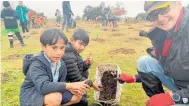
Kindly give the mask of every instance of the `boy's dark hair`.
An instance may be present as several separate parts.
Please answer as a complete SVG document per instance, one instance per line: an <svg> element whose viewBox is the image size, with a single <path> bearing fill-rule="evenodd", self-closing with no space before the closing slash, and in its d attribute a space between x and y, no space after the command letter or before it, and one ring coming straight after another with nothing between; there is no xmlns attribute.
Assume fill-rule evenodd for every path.
<svg viewBox="0 0 189 106"><path fill-rule="evenodd" d="M9 7L10 5L9 1L3 1L3 6L5 7Z"/></svg>
<svg viewBox="0 0 189 106"><path fill-rule="evenodd" d="M40 38L40 41L43 45L44 46L48 45L52 45L56 44L58 40L63 40L65 44L66 45L68 41L68 40L66 36L61 30L55 28L51 28L43 32Z"/></svg>
<svg viewBox="0 0 189 106"><path fill-rule="evenodd" d="M86 44L84 45L88 45L89 41L89 37L88 32L83 29L78 29L74 32L73 37L74 40L79 40L84 41L82 42Z"/></svg>

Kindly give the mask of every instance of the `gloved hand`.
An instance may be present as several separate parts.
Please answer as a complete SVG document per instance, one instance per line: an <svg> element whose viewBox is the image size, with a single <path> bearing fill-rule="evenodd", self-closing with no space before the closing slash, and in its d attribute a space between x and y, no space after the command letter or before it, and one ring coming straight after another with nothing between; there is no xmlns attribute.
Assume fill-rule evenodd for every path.
<svg viewBox="0 0 189 106"><path fill-rule="evenodd" d="M146 106L168 106L176 104L175 103L172 99L169 93L159 93L161 94L157 94L153 96L147 101Z"/></svg>
<svg viewBox="0 0 189 106"><path fill-rule="evenodd" d="M121 73L119 78L117 79L121 82L132 83L134 83L136 79L135 76L132 76L125 73Z"/></svg>

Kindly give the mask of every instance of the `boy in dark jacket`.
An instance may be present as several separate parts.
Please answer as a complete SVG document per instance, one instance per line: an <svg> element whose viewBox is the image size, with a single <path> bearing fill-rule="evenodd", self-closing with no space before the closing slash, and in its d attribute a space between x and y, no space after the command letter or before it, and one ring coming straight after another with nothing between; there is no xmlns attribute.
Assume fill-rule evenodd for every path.
<svg viewBox="0 0 189 106"><path fill-rule="evenodd" d="M63 32L58 29L48 29L41 35L40 39L42 50L42 51L34 55L27 55L24 57L23 68L23 72L25 76L25 79L21 87L20 94L20 105L23 106L58 106L63 104L64 105L69 105L77 103L81 100L82 95L89 89L89 86L83 81L84 82L65 83L65 81L67 74L67 70L64 63L61 59L64 54L65 46L67 43L67 39Z"/></svg>
<svg viewBox="0 0 189 106"><path fill-rule="evenodd" d="M189 29L189 9L182 6L180 1L146 1L144 7L147 14L147 19L153 23L155 27L148 35L155 49L147 49L148 53L152 56L143 56L138 59L137 64L138 75L132 76L128 75L124 73L120 75L120 79L125 82L130 83L138 82L142 82L143 89L150 98L147 103L147 106L168 106L176 104L184 104L189 105ZM162 84L167 87L171 91L165 93L163 89Z"/></svg>
<svg viewBox="0 0 189 106"><path fill-rule="evenodd" d="M22 46L25 46L25 44L24 44L22 36L20 34L17 21L18 19L19 21L19 17L17 11L13 10L8 1L3 1L3 6L5 7L1 12L1 17L4 21L5 29L9 39L10 44L10 48L13 48L14 47L13 42L13 33L15 33L15 34L19 40Z"/></svg>
<svg viewBox="0 0 189 106"><path fill-rule="evenodd" d="M66 45L65 54L62 58L66 65L68 74L67 75L67 81L72 82L84 81L84 80L88 79L88 70L90 66L92 63L92 57L90 54L84 62L82 58L80 55L80 53L84 51L85 47L88 45L89 41L89 36L87 32L85 30L81 29L77 29L74 33L72 37L70 38L70 42ZM80 104L75 104L75 106L86 106L88 105L87 100L85 96L83 96L83 97ZM96 82L93 82L92 85L93 88L100 91L102 90L102 86L97 84Z"/></svg>

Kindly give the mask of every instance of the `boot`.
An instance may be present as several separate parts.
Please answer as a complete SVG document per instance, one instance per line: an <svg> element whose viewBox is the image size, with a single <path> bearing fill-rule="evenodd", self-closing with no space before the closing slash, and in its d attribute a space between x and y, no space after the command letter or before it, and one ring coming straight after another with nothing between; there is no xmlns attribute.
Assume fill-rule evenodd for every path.
<svg viewBox="0 0 189 106"><path fill-rule="evenodd" d="M20 42L22 47L26 46L23 41L23 39L21 39Z"/></svg>
<svg viewBox="0 0 189 106"><path fill-rule="evenodd" d="M26 46L26 44L22 43L21 44L22 47Z"/></svg>
<svg viewBox="0 0 189 106"><path fill-rule="evenodd" d="M23 39L20 34L20 32L17 32L15 33L20 42L22 47L27 45L24 44L24 43Z"/></svg>
<svg viewBox="0 0 189 106"><path fill-rule="evenodd" d="M13 41L13 39L11 39L9 40L10 44L10 48L14 48Z"/></svg>
<svg viewBox="0 0 189 106"><path fill-rule="evenodd" d="M161 81L155 76L151 73L146 73L138 72L141 78L143 88L146 93L149 97L153 97L152 96L157 94L164 93L164 92Z"/></svg>

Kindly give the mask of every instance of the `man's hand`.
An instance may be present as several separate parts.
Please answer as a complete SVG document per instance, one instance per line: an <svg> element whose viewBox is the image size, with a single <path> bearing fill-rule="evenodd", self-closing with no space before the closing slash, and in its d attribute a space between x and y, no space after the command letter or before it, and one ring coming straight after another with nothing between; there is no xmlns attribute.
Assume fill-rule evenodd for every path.
<svg viewBox="0 0 189 106"><path fill-rule="evenodd" d="M133 83L137 80L136 79L135 76L132 76L125 73L121 73L119 78L116 79L120 81L120 82Z"/></svg>
<svg viewBox="0 0 189 106"><path fill-rule="evenodd" d="M92 59L93 61L92 54L89 54L89 56L87 56L86 60L83 62L87 65L93 64L92 63Z"/></svg>
<svg viewBox="0 0 189 106"><path fill-rule="evenodd" d="M167 106L174 105L175 104L171 97L170 93L160 93L162 94L157 94L153 96L147 101L146 106Z"/></svg>
<svg viewBox="0 0 189 106"><path fill-rule="evenodd" d="M103 89L103 86L96 83L96 81L94 81L92 86L95 90L100 91L104 90Z"/></svg>

